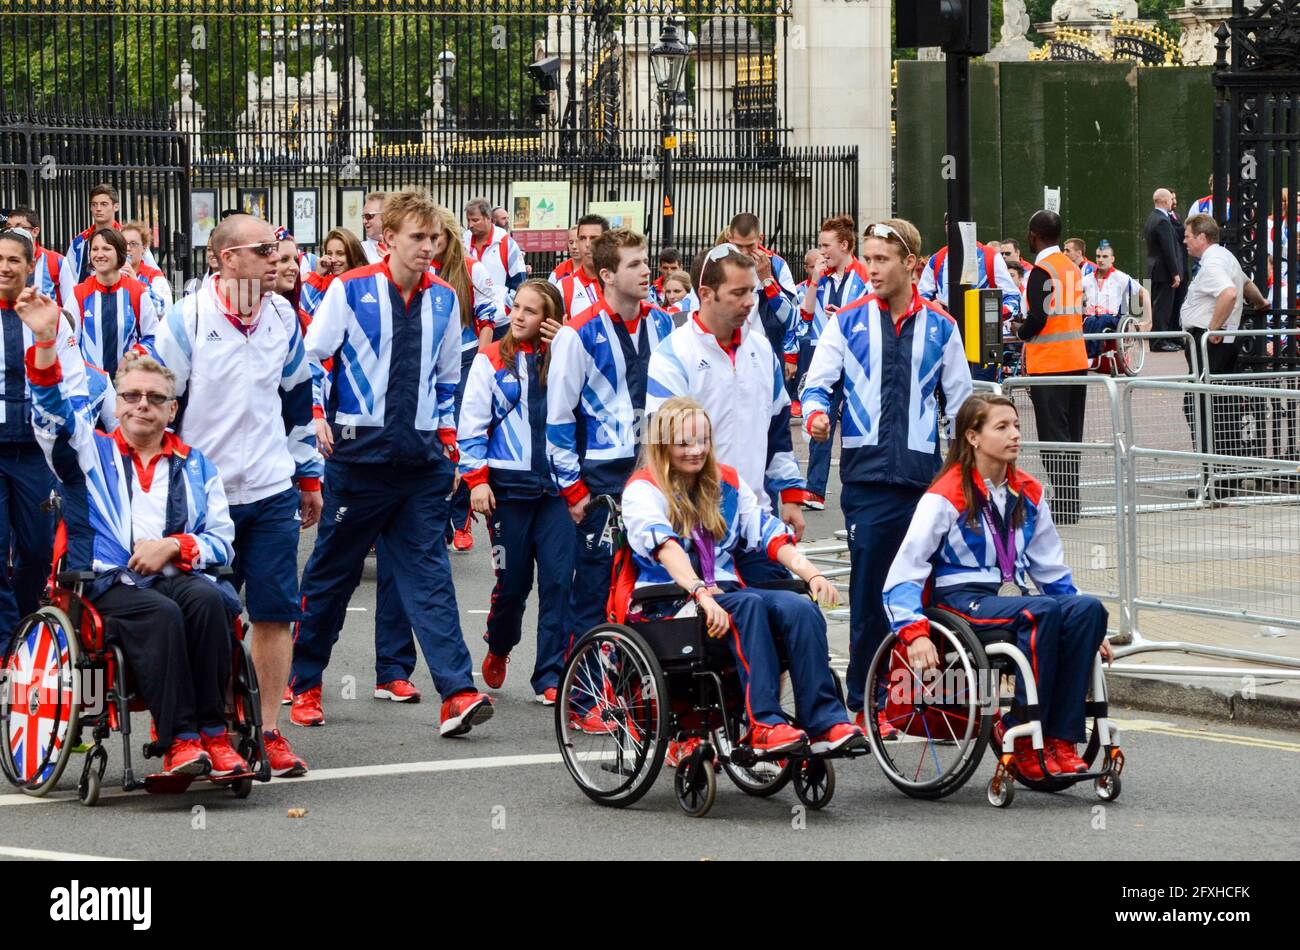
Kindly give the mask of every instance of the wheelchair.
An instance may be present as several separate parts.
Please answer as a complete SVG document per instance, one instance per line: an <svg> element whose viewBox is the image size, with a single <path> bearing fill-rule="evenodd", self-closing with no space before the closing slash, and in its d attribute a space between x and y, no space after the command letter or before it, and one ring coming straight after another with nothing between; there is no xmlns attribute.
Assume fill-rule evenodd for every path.
<svg viewBox="0 0 1300 950"><path fill-rule="evenodd" d="M1081 757L1089 765L1088 772L1057 776L1048 773L1043 757L1044 738L1038 711L1037 688L1030 663L1008 629L976 629L961 616L942 607L928 606L924 610L940 660L939 670L919 677L907 662L907 649L892 632L874 655L867 676L868 742L887 779L909 797L936 800L956 792L976 773L1003 710L1009 710L1021 723L1005 731L994 774L986 787L989 804L1004 809L1013 802L1017 782L1036 792L1056 792L1083 782L1092 782L1097 798L1108 803L1119 798L1124 760L1115 726L1110 721L1101 659L1095 656L1090 698L1086 703L1086 714L1091 720L1089 737ZM1013 752L1015 739L1029 737L1046 778L1032 781L1017 770ZM1014 701L1014 689L1002 693L1003 678L1022 678L1027 700L1023 707ZM889 741L881 740L878 712L900 733ZM886 697L883 708L879 702L882 682Z"/></svg>
<svg viewBox="0 0 1300 950"><path fill-rule="evenodd" d="M625 623L612 618L588 631L572 648L562 673L555 706L555 731L563 761L577 785L591 800L608 807L626 807L640 800L652 788L664 765L668 742L697 740L695 747L676 767L673 782L677 803L688 816L703 818L715 804L718 766L743 793L768 798L792 783L797 799L812 810L827 807L836 791L833 759L867 755L867 747L814 754L807 748L765 757L742 744L745 700L731 652L724 641L710 638L686 591L671 583L645 586L632 592ZM603 495L592 503L610 508L606 538L615 546L615 591L621 562L629 558L617 502ZM575 723L594 707L606 726L599 735L579 729ZM806 595L806 583L793 578L781 588ZM794 704L783 695L783 706L792 714ZM844 686L832 672L842 702Z"/></svg>
<svg viewBox="0 0 1300 950"><path fill-rule="evenodd" d="M104 622L82 591L95 577L94 572L66 570L67 540L57 493L41 506L57 517L52 570L39 608L20 622L3 657L4 684L0 692L0 766L9 782L31 796L42 797L55 788L76 752L85 753L76 790L82 805L93 806L99 799L108 759L104 742L114 731L122 735L124 792L142 788L151 793L180 793L197 777L155 774L137 778L132 761L130 713L147 709L135 691L122 647L106 640ZM238 800L249 796L253 781L270 782L271 775L263 738L258 683L241 616L232 616L232 675L227 697L227 727L236 734L238 751L252 771L209 781L229 787ZM153 740L142 745L143 758L162 757L168 750ZM212 571L217 577L231 573L229 567ZM92 743L82 744L87 732Z"/></svg>
<svg viewBox="0 0 1300 950"><path fill-rule="evenodd" d="M1146 349L1141 338L1134 335L1142 332L1138 319L1131 315L1118 316L1103 314L1096 314L1085 317L1084 333L1115 334L1116 340L1085 340L1090 371L1113 377L1135 377L1140 375L1145 363ZM1023 375L1023 342L1009 337L1004 342L1002 369L1003 378Z"/></svg>

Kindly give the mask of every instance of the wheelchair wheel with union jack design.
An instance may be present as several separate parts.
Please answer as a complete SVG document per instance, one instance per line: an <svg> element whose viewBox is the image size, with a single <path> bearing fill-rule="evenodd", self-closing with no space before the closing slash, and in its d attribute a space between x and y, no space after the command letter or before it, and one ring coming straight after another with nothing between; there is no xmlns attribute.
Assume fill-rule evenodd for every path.
<svg viewBox="0 0 1300 950"><path fill-rule="evenodd" d="M0 762L8 781L30 795L41 796L56 786L78 740L82 699L78 641L69 619L56 608L45 607L21 621L4 657L3 686L0 690L0 739L4 743Z"/></svg>

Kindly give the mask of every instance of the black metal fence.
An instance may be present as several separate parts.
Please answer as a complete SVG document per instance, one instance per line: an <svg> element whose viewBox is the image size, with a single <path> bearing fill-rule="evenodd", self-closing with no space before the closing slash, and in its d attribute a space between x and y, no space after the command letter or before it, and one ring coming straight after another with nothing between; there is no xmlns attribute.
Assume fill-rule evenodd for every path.
<svg viewBox="0 0 1300 950"><path fill-rule="evenodd" d="M1300 0L1280 0L1249 9L1243 0L1234 0L1233 16L1219 31L1214 81L1216 89L1215 123L1214 218L1222 224L1222 243L1236 254L1247 274L1270 299L1272 307L1267 319L1246 311L1245 324L1254 328L1275 327L1296 328L1300 312L1297 302L1299 219L1295 205L1300 198L1300 71L1296 70L1300 46L1294 25L1300 18ZM1251 370L1294 370L1300 367L1300 341L1292 335L1278 338L1252 338L1242 361Z"/></svg>
<svg viewBox="0 0 1300 950"><path fill-rule="evenodd" d="M192 276L191 254L188 143L183 135L155 124L139 122L132 127L94 128L83 126L54 126L44 121L11 121L0 128L0 212L19 206L32 206L41 216L41 243L62 253L74 234L89 226L88 194L93 186L102 182L114 185L120 197L120 221L139 219L151 226L156 258L167 275Z"/></svg>

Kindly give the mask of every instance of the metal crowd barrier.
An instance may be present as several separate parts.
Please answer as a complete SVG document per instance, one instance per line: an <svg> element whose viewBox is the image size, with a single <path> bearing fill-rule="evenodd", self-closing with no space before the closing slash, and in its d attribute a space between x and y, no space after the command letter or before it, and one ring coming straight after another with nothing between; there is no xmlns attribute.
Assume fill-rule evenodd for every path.
<svg viewBox="0 0 1300 950"><path fill-rule="evenodd" d="M975 382L976 391L1004 393L1018 403L1022 433L1021 466L1041 479L1056 519L1061 524L1054 474L1068 482L1077 464L1078 518L1065 517L1061 538L1078 587L1108 603L1119 635L1114 671L1133 675L1262 676L1300 680L1300 658L1179 638L1144 637L1142 620L1174 614L1300 630L1300 468L1294 430L1278 423L1300 418L1300 374L1238 374L1203 384L1188 375L1112 379L1104 375L1008 378L1001 383ZM1040 442L1028 394L1038 386L1084 386L1089 390L1083 441L1076 443ZM834 540L803 549L847 595L848 566L846 532L839 530ZM1138 653L1171 652L1265 666L1189 666L1122 663ZM1180 338L1191 348L1189 333L1140 333L1143 339ZM1194 366L1207 366L1205 346L1193 356ZM828 612L830 619L848 619L847 607ZM1276 337L1289 330L1236 331Z"/></svg>

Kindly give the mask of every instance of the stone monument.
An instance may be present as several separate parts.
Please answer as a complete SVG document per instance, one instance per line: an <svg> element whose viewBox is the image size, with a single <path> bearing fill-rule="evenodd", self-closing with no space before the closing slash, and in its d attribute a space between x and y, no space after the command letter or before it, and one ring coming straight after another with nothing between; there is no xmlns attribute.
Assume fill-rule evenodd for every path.
<svg viewBox="0 0 1300 950"><path fill-rule="evenodd" d="M1213 65L1216 60L1216 41L1215 32L1220 24L1230 18L1233 12L1233 3L1220 0L1186 0L1184 6L1169 13L1170 18L1182 27L1180 44L1185 65Z"/></svg>
<svg viewBox="0 0 1300 950"><path fill-rule="evenodd" d="M1026 36L1031 27L1024 0L1003 0L1003 22L999 41L990 51L986 58L991 61L1026 61L1034 48Z"/></svg>

